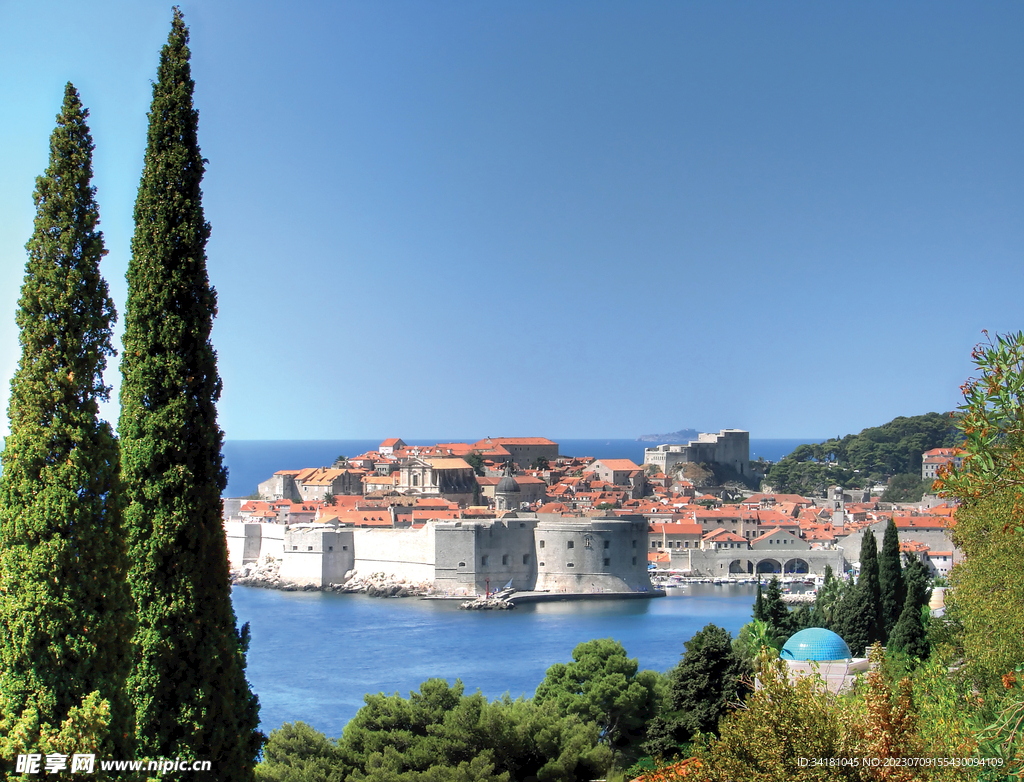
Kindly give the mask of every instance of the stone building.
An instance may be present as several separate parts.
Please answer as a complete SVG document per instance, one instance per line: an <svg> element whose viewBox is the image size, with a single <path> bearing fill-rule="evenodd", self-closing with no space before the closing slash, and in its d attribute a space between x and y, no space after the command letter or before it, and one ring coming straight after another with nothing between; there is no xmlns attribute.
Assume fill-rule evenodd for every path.
<svg viewBox="0 0 1024 782"><path fill-rule="evenodd" d="M474 469L464 459L456 457L424 458L420 457L411 457L400 460L398 479L395 489L399 494L429 497L443 497L449 500L465 504L471 504L478 489Z"/></svg>
<svg viewBox="0 0 1024 782"><path fill-rule="evenodd" d="M564 518L560 515L513 512L500 519L473 521L457 520L429 521L422 528L350 529L331 524L292 526L225 522L232 568L265 556L267 546L280 553L282 580L321 586L341 582L348 569L363 573L382 573L416 582L432 584L436 590L457 594L476 595L499 589L510 583L519 591L540 590L559 592L630 592L651 590L646 558L647 522L641 518ZM284 533L276 544L270 533Z"/></svg>
<svg viewBox="0 0 1024 782"><path fill-rule="evenodd" d="M692 440L687 444L664 444L645 449L644 463L658 466L662 472L668 474L675 465L683 463L718 464L732 469L741 476L750 476L749 457L749 431L735 429L724 429L717 434L703 433L696 440Z"/></svg>

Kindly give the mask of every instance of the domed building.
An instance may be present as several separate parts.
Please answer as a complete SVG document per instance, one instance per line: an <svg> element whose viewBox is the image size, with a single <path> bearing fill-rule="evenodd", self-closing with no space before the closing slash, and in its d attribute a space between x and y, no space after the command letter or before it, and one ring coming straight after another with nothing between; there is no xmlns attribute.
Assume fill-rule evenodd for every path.
<svg viewBox="0 0 1024 782"><path fill-rule="evenodd" d="M830 630L815 627L802 630L790 637L783 647L780 653L781 658L788 661L827 661L850 660L852 656L848 646L841 636Z"/></svg>
<svg viewBox="0 0 1024 782"><path fill-rule="evenodd" d="M507 468L505 474L499 481L495 488L494 496L495 500L495 510L500 511L515 510L519 508L519 496L521 492L520 487Z"/></svg>
<svg viewBox="0 0 1024 782"><path fill-rule="evenodd" d="M787 665L791 677L814 676L822 679L828 689L837 693L852 686L856 678L856 674L868 670L868 658L853 658L848 645L841 636L834 632L823 628L807 628L796 633L787 640L782 649L779 656Z"/></svg>

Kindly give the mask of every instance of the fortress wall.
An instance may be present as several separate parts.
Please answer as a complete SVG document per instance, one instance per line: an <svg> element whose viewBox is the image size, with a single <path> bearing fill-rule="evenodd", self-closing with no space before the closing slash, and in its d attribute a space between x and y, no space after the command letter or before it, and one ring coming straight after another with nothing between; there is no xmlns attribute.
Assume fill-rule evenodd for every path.
<svg viewBox="0 0 1024 782"><path fill-rule="evenodd" d="M543 521L538 524L535 533L538 561L537 590L582 592L647 590L652 589L647 569L647 522L610 519L575 520Z"/></svg>
<svg viewBox="0 0 1024 782"><path fill-rule="evenodd" d="M382 572L394 577L414 582L434 581L435 575L434 532L432 525L428 524L420 529L353 529L355 553L355 569L362 575Z"/></svg>
<svg viewBox="0 0 1024 782"><path fill-rule="evenodd" d="M353 536L351 530L342 530L332 527L290 527L284 536L284 550L280 573L282 581L303 585L324 586L330 583L341 583L346 572L353 570L354 562Z"/></svg>
<svg viewBox="0 0 1024 782"><path fill-rule="evenodd" d="M261 528L262 540L260 548L259 558L262 559L268 556L278 560L282 559L284 551L284 537L288 525L276 523L262 523Z"/></svg>
<svg viewBox="0 0 1024 782"><path fill-rule="evenodd" d="M670 568L683 571L690 570L692 575L715 578L756 574L759 564L771 559L783 568L797 558L807 563L809 574L823 575L828 564L837 575L844 572L843 552L839 549L782 551L780 546L780 551L756 550L706 550L696 549L672 550Z"/></svg>
<svg viewBox="0 0 1024 782"><path fill-rule="evenodd" d="M437 588L456 593L484 594L488 589L493 592L502 588L511 580L514 588L521 590L533 589L537 571L533 531L536 524L536 518L510 518L506 520L471 522L441 522L436 525L436 539L437 565L435 583Z"/></svg>
<svg viewBox="0 0 1024 782"><path fill-rule="evenodd" d="M261 541L261 530L262 524L237 521L224 521L224 527L227 541L229 564L231 568L237 569L248 563L257 561L260 555Z"/></svg>

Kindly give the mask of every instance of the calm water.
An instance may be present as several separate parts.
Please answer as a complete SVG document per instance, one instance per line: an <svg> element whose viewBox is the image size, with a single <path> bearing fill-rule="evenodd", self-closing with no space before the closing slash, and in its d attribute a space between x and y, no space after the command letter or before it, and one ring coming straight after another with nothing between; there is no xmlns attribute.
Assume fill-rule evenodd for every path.
<svg viewBox="0 0 1024 782"><path fill-rule="evenodd" d="M229 483L224 496L231 497L246 496L255 491L258 483L267 479L277 470L324 466L330 465L338 455L351 456L377 449L382 439L372 440L315 440L287 441L229 440L224 443L223 454L229 473ZM619 439L587 439L583 440L559 440L559 453L571 456L592 456L598 458L628 458L639 464L643 463L644 449L656 444ZM776 462L804 442L819 442L821 438L799 439L754 439L750 441L751 459L763 458ZM408 445L432 445L439 441L466 442L457 438L449 440L407 440ZM478 438L470 438L468 442L475 442Z"/></svg>
<svg viewBox="0 0 1024 782"><path fill-rule="evenodd" d="M478 689L491 700L504 694L532 696L550 664L570 661L572 649L581 641L610 637L622 643L630 657L638 658L640 667L665 671L679 661L686 640L710 622L735 633L750 619L756 587L696 585L669 591L668 598L599 602L570 602L524 606L511 611L474 612L458 610L455 602L371 598L359 595L283 592L235 586L232 596L239 623L249 622L253 636L248 656L248 677L261 702L262 729L268 732L287 722L303 720L330 736L338 736L362 704L365 693L398 692L405 696L427 678L462 679L468 693Z"/></svg>

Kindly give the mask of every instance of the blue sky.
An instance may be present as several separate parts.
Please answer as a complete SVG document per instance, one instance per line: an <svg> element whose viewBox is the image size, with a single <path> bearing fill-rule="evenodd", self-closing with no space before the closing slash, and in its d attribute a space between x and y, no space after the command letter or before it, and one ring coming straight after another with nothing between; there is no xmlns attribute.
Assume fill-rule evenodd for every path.
<svg viewBox="0 0 1024 782"><path fill-rule="evenodd" d="M1024 6L1018 2L951 3L673 2L203 2L181 4L191 31L201 149L210 162L204 184L210 274L221 304L213 335L225 388L219 417L229 439L494 436L627 437L682 428L748 428L754 437L827 437L956 404L981 332L1022 329L1024 274ZM102 269L123 312L133 204L141 170L151 81L170 26L171 6L165 2L0 2L0 377L12 376L19 353L14 315L33 218L32 189L47 163L48 140L66 81L74 81L91 113L97 193L108 252Z"/></svg>

